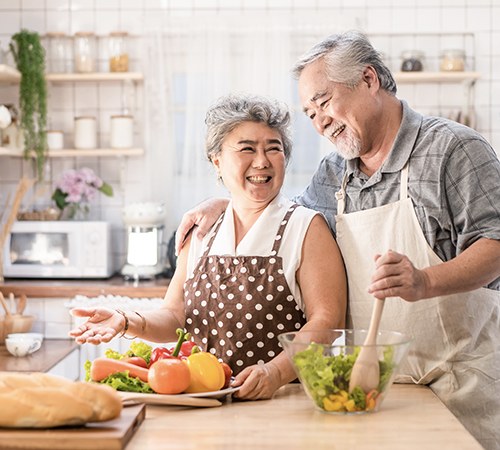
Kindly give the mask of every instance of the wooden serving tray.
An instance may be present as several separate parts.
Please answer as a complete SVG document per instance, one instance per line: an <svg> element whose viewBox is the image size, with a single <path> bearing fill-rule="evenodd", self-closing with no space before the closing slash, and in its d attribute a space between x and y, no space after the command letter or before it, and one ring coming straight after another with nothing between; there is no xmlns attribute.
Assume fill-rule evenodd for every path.
<svg viewBox="0 0 500 450"><path fill-rule="evenodd" d="M104 422L90 423L80 427L63 427L51 429L14 429L0 428L0 449L32 449L55 450L95 450L99 449L114 450L123 450L145 417L145 404L130 406L123 409L120 416L116 419Z"/></svg>

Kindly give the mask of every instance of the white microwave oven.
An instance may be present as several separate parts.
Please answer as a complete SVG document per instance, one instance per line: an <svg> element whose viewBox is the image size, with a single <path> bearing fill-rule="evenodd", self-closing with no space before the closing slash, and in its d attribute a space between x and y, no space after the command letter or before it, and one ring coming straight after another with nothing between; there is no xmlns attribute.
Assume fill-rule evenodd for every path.
<svg viewBox="0 0 500 450"><path fill-rule="evenodd" d="M22 278L109 278L113 273L111 260L110 229L108 222L98 221L16 221L13 226L5 244L3 257L5 277Z"/></svg>

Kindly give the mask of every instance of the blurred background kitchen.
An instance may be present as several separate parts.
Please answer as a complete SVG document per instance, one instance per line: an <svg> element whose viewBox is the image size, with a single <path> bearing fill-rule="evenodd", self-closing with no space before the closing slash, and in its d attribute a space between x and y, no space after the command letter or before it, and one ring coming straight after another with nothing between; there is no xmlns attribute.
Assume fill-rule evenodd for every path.
<svg viewBox="0 0 500 450"><path fill-rule="evenodd" d="M19 73L8 43L22 30L38 33L45 51L47 94L47 136L49 154L39 171L39 180L24 196L20 210L28 214L54 209L52 197L62 176L72 169L89 168L114 191L97 193L83 219L108 223L110 231L110 273L135 274L127 259L134 250L132 266L140 267L144 276L168 276L168 243L184 211L211 195L226 195L204 155L204 117L207 107L229 91L267 94L286 102L293 110L294 150L285 185L285 194L294 195L302 190L331 144L321 141L302 112L290 70L296 58L324 35L355 28L366 32L396 76L399 96L420 112L448 117L479 130L500 154L500 47L500 0L251 0L0 0L0 105L7 105L14 117L19 111ZM18 119L1 132L0 155L0 209L9 203L21 177L35 177L37 164L23 158L23 144ZM35 329L51 337L63 337L69 328L66 310L56 309L49 299L38 305L29 303L40 323ZM158 267L141 258L145 248L136 227L145 227L156 230L149 250L165 259Z"/></svg>

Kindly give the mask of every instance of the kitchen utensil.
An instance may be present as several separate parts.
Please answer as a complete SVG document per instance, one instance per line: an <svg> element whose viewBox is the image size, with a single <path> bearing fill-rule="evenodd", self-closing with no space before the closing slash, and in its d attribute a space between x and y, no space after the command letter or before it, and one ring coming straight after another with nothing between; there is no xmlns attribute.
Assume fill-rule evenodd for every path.
<svg viewBox="0 0 500 450"><path fill-rule="evenodd" d="M367 336L352 369L349 386L349 392L352 392L355 387L360 386L366 394L379 385L380 377L379 359L378 350L376 344L378 330L385 300L375 298Z"/></svg>
<svg viewBox="0 0 500 450"><path fill-rule="evenodd" d="M21 294L17 302L16 307L16 314L22 315L25 309L27 301L27 298L25 294Z"/></svg>
<svg viewBox="0 0 500 450"><path fill-rule="evenodd" d="M128 392L119 392L125 406L131 403L141 403L159 405L189 406L198 407L212 407L221 406L222 403L218 400L213 398L197 398L186 396L176 395L151 394Z"/></svg>
<svg viewBox="0 0 500 450"><path fill-rule="evenodd" d="M389 331L378 331L376 347L383 356L381 365L380 382L374 391L366 394L359 388L353 393L348 392L351 371L360 348L363 348L368 332L363 330L325 329L323 330L306 330L279 334L278 338L287 356L290 360L306 393L318 410L332 414L357 414L365 412L375 412L379 410L387 393L391 386L398 369L409 348L410 339L402 333Z"/></svg>
<svg viewBox="0 0 500 450"><path fill-rule="evenodd" d="M86 449L90 450L101 449L124 449L145 418L145 405L142 404L123 409L119 418L110 421L90 423L79 427L70 426L51 429L0 429L0 448L4 448L58 450L66 449L81 450Z"/></svg>
<svg viewBox="0 0 500 450"><path fill-rule="evenodd" d="M4 297L2 292L0 292L0 303L2 304L3 310L4 308L6 318L10 317L11 315L11 313L6 301Z"/></svg>

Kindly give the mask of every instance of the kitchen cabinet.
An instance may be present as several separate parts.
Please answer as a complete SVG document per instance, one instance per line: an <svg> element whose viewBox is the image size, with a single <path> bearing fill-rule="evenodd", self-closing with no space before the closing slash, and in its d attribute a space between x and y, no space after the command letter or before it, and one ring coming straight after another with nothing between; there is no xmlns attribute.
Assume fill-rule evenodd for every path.
<svg viewBox="0 0 500 450"><path fill-rule="evenodd" d="M135 93L138 87L143 81L143 74L138 72L130 72L102 73L47 73L46 78L49 85L57 83L79 83L90 82L101 83L118 82L131 87ZM87 157L108 157L131 156L139 156L143 154L145 150L141 147L136 148L131 148L117 149L111 148L85 149L65 149L48 151L48 158ZM21 78L20 73L14 68L4 65L0 65L0 84L18 84ZM23 149L10 149L0 147L0 156L5 156L23 158Z"/></svg>

